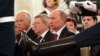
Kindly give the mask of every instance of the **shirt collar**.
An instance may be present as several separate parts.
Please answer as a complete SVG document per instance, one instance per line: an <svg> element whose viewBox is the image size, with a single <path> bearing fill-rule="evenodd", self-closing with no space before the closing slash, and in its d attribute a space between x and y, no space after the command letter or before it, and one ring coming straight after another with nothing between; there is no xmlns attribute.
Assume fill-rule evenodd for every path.
<svg viewBox="0 0 100 56"><path fill-rule="evenodd" d="M58 35L58 37L59 37L62 31L65 27L65 25L56 32L54 31L53 33Z"/></svg>
<svg viewBox="0 0 100 56"><path fill-rule="evenodd" d="M44 38L46 34L49 30L46 30L42 35L41 33L41 37Z"/></svg>
<svg viewBox="0 0 100 56"><path fill-rule="evenodd" d="M40 44L42 42L46 34L49 30L50 29L47 30L41 35L42 39L40 40Z"/></svg>

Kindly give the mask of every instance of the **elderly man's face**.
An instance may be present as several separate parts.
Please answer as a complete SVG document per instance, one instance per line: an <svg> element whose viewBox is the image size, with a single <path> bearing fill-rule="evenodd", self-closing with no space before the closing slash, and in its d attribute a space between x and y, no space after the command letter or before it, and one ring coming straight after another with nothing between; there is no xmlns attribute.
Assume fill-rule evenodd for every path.
<svg viewBox="0 0 100 56"><path fill-rule="evenodd" d="M40 34L43 33L47 26L46 23L45 23L39 18L35 18L34 21L33 25L32 23L32 28L33 28L36 34Z"/></svg>
<svg viewBox="0 0 100 56"><path fill-rule="evenodd" d="M30 25L30 23L27 19L27 18L24 13L18 13L20 14L16 15L16 23L18 28L22 30L28 30L28 29Z"/></svg>
<svg viewBox="0 0 100 56"><path fill-rule="evenodd" d="M16 15L16 24L19 26L17 27L23 29L21 30L26 30L27 31L30 25L30 23L28 19L27 18L24 13L18 13L20 14Z"/></svg>
<svg viewBox="0 0 100 56"><path fill-rule="evenodd" d="M55 11L51 13L50 24L50 28L56 31L58 30L63 26L64 22L61 18L59 11Z"/></svg>

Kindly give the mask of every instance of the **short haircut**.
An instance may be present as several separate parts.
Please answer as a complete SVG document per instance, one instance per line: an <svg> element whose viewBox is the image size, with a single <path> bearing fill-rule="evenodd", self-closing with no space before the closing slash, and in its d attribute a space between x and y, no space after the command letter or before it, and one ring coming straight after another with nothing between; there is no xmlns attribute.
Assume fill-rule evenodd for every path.
<svg viewBox="0 0 100 56"><path fill-rule="evenodd" d="M66 22L73 22L73 23L76 28L77 26L76 20L71 18L67 18Z"/></svg>
<svg viewBox="0 0 100 56"><path fill-rule="evenodd" d="M30 22L31 22L31 14L26 10L22 10L18 11L16 15L21 13L25 13L23 14L25 15L27 20Z"/></svg>
<svg viewBox="0 0 100 56"><path fill-rule="evenodd" d="M64 22L66 22L66 20L68 16L62 9L56 9L52 11L52 13L57 12L59 13L59 15Z"/></svg>
<svg viewBox="0 0 100 56"><path fill-rule="evenodd" d="M34 19L39 18L44 22L42 23L48 23L50 18L51 17L49 17L45 14L40 14L34 17L36 18Z"/></svg>
<svg viewBox="0 0 100 56"><path fill-rule="evenodd" d="M61 20L62 18L65 22L67 18L67 17L66 13L64 11L60 11Z"/></svg>
<svg viewBox="0 0 100 56"><path fill-rule="evenodd" d="M55 4L55 6L58 6L59 5L59 1L58 0L54 0ZM43 0L43 6L46 7L47 7L46 0Z"/></svg>
<svg viewBox="0 0 100 56"><path fill-rule="evenodd" d="M97 23L98 20L96 16L90 16L88 17L92 17L93 20L96 20ZM86 16L81 17L84 18Z"/></svg>

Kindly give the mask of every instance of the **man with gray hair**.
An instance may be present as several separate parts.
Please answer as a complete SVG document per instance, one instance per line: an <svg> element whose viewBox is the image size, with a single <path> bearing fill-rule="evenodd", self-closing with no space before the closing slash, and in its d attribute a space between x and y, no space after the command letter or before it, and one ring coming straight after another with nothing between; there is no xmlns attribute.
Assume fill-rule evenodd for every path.
<svg viewBox="0 0 100 56"><path fill-rule="evenodd" d="M31 16L28 11L24 10L20 10L16 15L16 22L18 29L19 27L21 31L22 30L28 31L28 30L30 26L31 20Z"/></svg>
<svg viewBox="0 0 100 56"><path fill-rule="evenodd" d="M18 54L17 53L19 53L19 55L22 54L23 56L27 56L27 53L29 49L29 47L27 47L28 45L26 45L26 43L27 42L25 38L27 38L28 35L28 38L31 38L33 41L34 37L38 36L34 32L30 26L31 26L31 16L29 12L25 10L20 10L17 14L16 16L16 22L15 22L16 24L15 25L16 25L16 29L18 29L18 30L16 30L16 33L17 35L16 35L16 46L18 44L20 47L22 51L22 53L19 53L19 51L17 51L18 49L15 49L15 55L18 56ZM25 32L27 36L24 36L23 32ZM17 32L21 32L18 35ZM24 36L24 37L23 37ZM16 48L17 48L17 47Z"/></svg>
<svg viewBox="0 0 100 56"><path fill-rule="evenodd" d="M36 41L38 43L42 43L47 42L53 40L53 37L52 39L53 35L50 31L49 26L49 19L50 19L47 15L43 14L41 14L36 16L35 15L34 24L33 22L32 27L37 35L39 36L35 38L34 41Z"/></svg>
<svg viewBox="0 0 100 56"><path fill-rule="evenodd" d="M16 23L15 21L16 25L16 28L18 28L20 32L21 31L25 31L29 37L33 39L33 38L37 36L35 34L31 27L31 14L26 10L21 10L17 13L16 18Z"/></svg>

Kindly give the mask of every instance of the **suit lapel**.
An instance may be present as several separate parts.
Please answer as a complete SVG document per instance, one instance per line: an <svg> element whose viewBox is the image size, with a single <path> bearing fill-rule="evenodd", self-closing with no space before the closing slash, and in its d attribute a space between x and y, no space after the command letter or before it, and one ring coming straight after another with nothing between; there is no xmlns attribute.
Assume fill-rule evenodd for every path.
<svg viewBox="0 0 100 56"><path fill-rule="evenodd" d="M42 39L42 43L45 42L47 42L53 40L53 34L49 31L48 31L45 36L43 40Z"/></svg>
<svg viewBox="0 0 100 56"><path fill-rule="evenodd" d="M69 36L76 35L74 33L67 31L69 30L65 27L62 31L59 37L60 38L64 38Z"/></svg>

